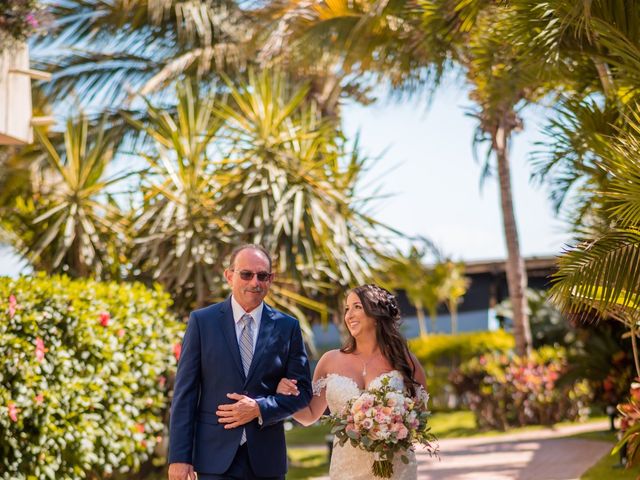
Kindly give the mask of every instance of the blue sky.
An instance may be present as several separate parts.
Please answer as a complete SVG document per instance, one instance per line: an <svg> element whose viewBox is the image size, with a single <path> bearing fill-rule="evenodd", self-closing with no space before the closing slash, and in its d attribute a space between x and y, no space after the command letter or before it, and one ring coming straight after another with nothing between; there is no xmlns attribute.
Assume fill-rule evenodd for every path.
<svg viewBox="0 0 640 480"><path fill-rule="evenodd" d="M451 84L438 93L429 108L417 101L398 103L384 102L365 107L353 105L347 108L345 117L347 134L354 135L359 129L364 150L373 155L385 152L372 173L372 177L379 176L383 192L396 194L379 203L376 213L378 219L408 234L428 236L446 253L456 259L471 260L505 258L506 250L502 229L497 178L488 178L480 189L481 164L474 160L472 141L475 121L464 113L470 104L463 89ZM528 153L539 148L534 143L543 139L539 129L544 123L543 110L525 113L525 130L515 136L512 148L512 187L522 253L527 256L557 254L570 239L566 224L555 216L544 186L534 186L530 180L532 170Z"/></svg>
<svg viewBox="0 0 640 480"><path fill-rule="evenodd" d="M384 154L369 173L369 180L390 196L377 202L373 215L379 220L408 234L426 236L435 242L444 253L461 260L499 259L505 257L506 251L502 230L497 181L490 177L480 190L481 165L473 159L472 144L474 120L463 113L469 105L465 90L453 82L439 91L428 109L426 102L417 99L400 103L383 100L367 107L353 104L344 107L345 131L352 138L359 131L362 151L374 157ZM515 137L512 149L512 185L522 253L527 256L558 254L569 238L566 225L554 215L544 187L532 185L529 179L531 171L528 153L535 149L534 143L542 139L538 129L543 120L542 113L536 112L525 115L525 130ZM21 262L5 248L0 247L0 275L16 275L22 268Z"/></svg>

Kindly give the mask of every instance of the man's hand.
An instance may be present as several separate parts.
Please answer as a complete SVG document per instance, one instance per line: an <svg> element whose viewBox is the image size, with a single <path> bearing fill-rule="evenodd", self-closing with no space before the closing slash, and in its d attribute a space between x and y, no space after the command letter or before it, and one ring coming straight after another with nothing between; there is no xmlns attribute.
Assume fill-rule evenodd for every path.
<svg viewBox="0 0 640 480"><path fill-rule="evenodd" d="M232 404L219 405L216 412L219 423L224 424L224 429L230 429L238 427L248 423L260 415L259 406L255 400L247 396L234 393L228 393L227 397L237 401Z"/></svg>
<svg viewBox="0 0 640 480"><path fill-rule="evenodd" d="M169 480L196 480L196 476L192 465L185 463L173 463L169 465L168 476Z"/></svg>

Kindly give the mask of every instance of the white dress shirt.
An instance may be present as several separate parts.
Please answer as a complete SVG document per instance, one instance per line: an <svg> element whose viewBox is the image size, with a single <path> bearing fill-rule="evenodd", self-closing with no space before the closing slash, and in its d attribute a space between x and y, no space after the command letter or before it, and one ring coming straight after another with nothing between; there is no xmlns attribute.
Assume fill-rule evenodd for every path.
<svg viewBox="0 0 640 480"><path fill-rule="evenodd" d="M254 321L253 330L253 349L255 354L255 348L257 341L258 334L263 308L264 302L261 302L258 307L250 312L246 312L238 303L232 295L231 298L232 309L235 327L236 336L239 346L242 327L240 324L240 319L247 313L251 315ZM260 413L257 419L260 426L263 424L262 417Z"/></svg>
<svg viewBox="0 0 640 480"><path fill-rule="evenodd" d="M239 304L232 295L231 300L233 315L235 326L236 337L239 345L242 328L240 321L243 316L247 313L252 317L254 322L253 327L253 351L255 351L260 324L264 303L262 302L255 309L250 312L246 312Z"/></svg>

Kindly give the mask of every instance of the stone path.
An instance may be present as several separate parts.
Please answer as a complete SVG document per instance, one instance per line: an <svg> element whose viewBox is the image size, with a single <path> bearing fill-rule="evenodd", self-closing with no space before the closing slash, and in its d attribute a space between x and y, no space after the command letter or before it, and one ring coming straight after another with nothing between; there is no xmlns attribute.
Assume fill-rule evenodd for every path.
<svg viewBox="0 0 640 480"><path fill-rule="evenodd" d="M603 456L611 450L611 444L598 441L567 438L561 438L574 434L591 431L600 431L608 429L608 422L596 422L589 424L495 436L454 439L445 439L440 441L440 460L430 457L423 451L417 450L418 468L418 479L425 480L571 480L577 479ZM328 477L319 477L318 480L328 480Z"/></svg>
<svg viewBox="0 0 640 480"><path fill-rule="evenodd" d="M422 480L569 480L577 479L603 456L611 450L611 444L604 442L563 437L583 432L607 430L608 422L599 422L589 424L498 436L463 439L447 439L440 441L440 461L433 459L423 452L417 452L419 464L418 477Z"/></svg>

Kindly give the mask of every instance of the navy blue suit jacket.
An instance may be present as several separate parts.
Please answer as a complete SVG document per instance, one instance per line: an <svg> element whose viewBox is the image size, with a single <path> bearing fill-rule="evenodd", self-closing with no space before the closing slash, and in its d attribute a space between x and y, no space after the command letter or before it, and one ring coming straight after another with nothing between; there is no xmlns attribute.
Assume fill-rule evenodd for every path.
<svg viewBox="0 0 640 480"><path fill-rule="evenodd" d="M247 395L256 400L259 406L263 423L259 425L257 418L245 425L249 458L253 471L259 476L280 476L286 473L286 450L283 420L309 403L312 394L310 370L298 320L264 304L253 360L246 378L242 365L234 324L230 297L223 302L195 311L191 314L183 342L176 377L170 420L169 463L190 463L198 473L223 474L229 467L239 446L243 427L225 430L215 413L219 404L234 403L226 395L233 392ZM277 384L283 377L297 379L300 394L296 396L276 395Z"/></svg>

